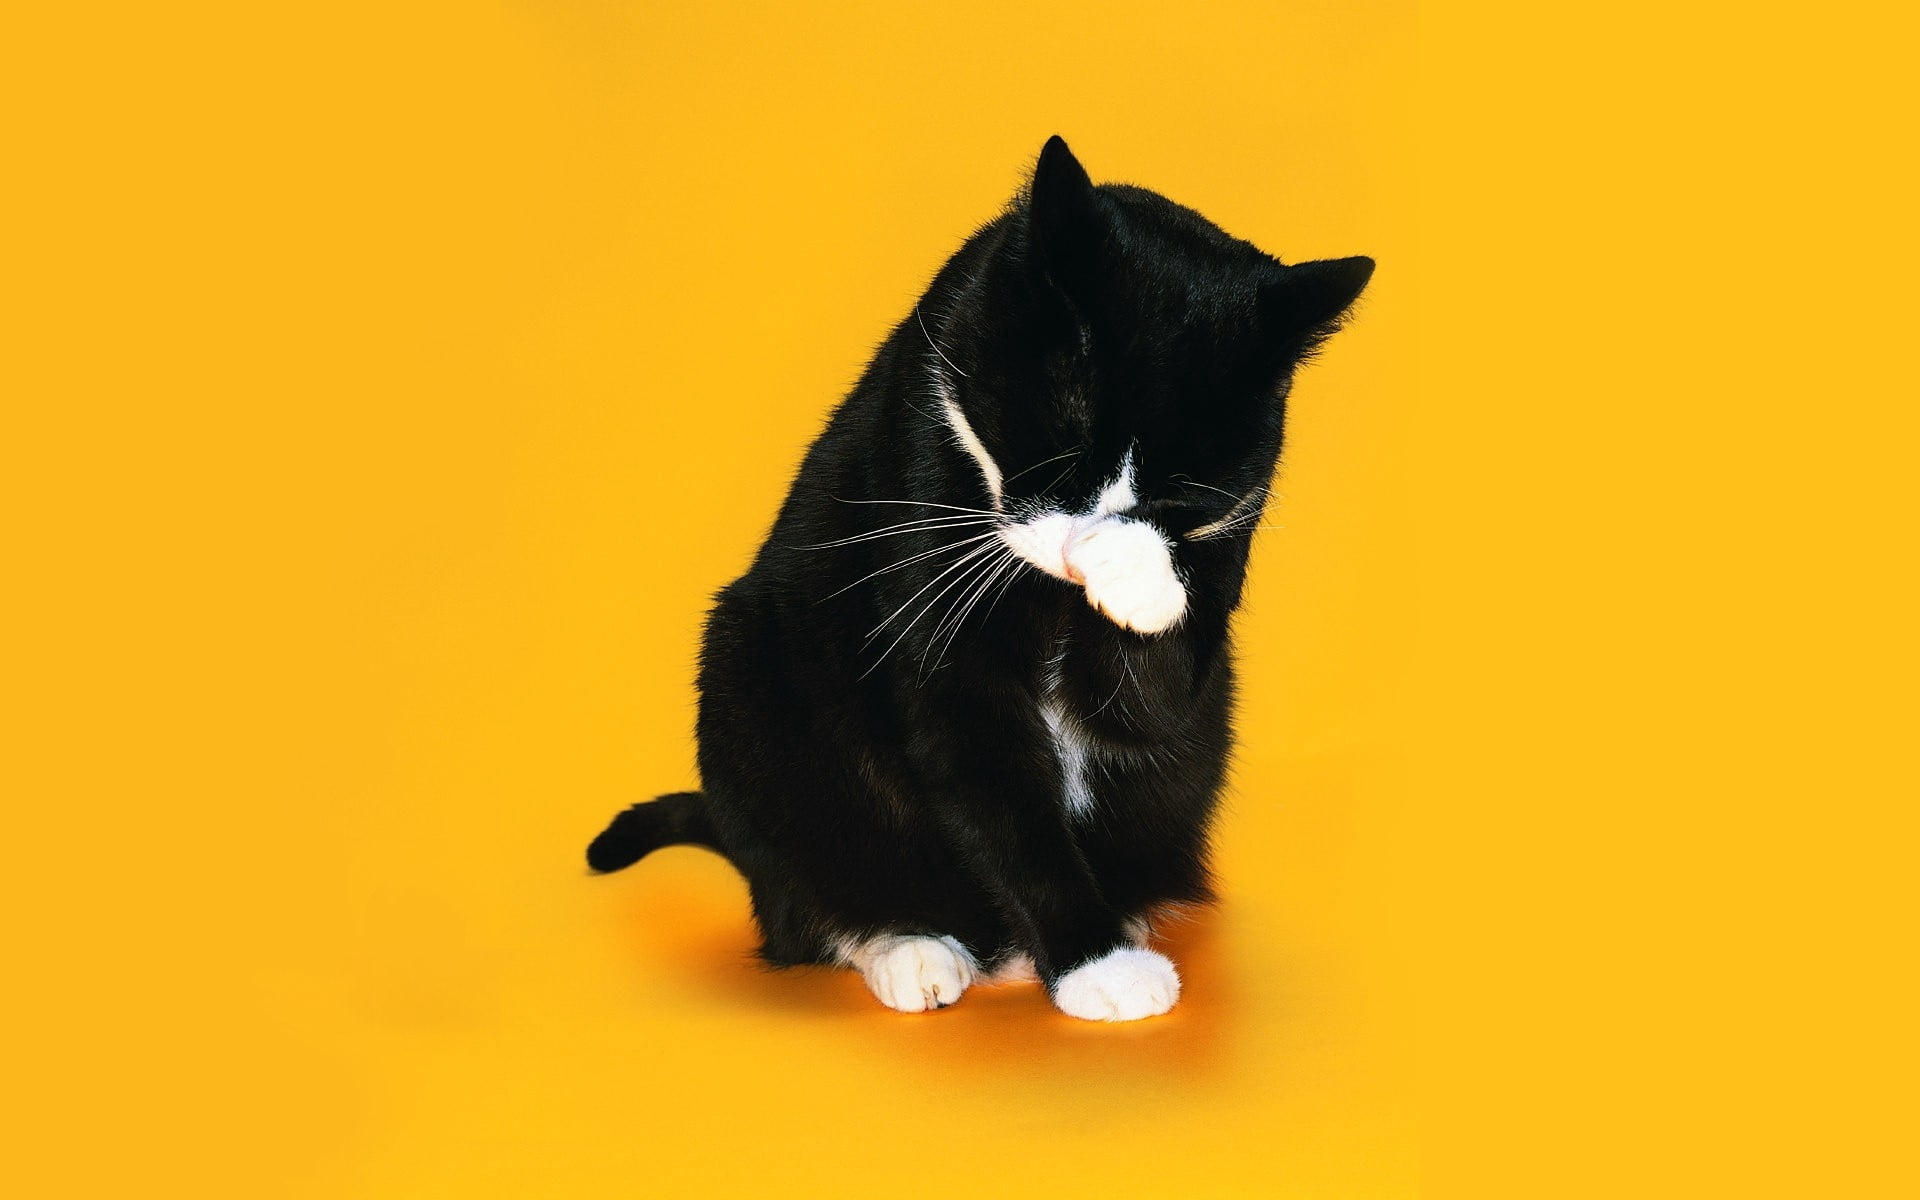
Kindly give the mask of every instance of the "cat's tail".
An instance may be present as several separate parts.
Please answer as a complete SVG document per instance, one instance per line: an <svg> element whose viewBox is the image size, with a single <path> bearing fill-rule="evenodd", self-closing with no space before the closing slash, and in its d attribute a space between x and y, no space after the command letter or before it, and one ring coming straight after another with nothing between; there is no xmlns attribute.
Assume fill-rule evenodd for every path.
<svg viewBox="0 0 1920 1200"><path fill-rule="evenodd" d="M662 796L652 801L636 804L617 815L606 829L593 840L586 852L588 865L596 874L616 871L633 864L652 851L668 845L685 844L701 845L725 854L707 813L702 793L682 792Z"/></svg>

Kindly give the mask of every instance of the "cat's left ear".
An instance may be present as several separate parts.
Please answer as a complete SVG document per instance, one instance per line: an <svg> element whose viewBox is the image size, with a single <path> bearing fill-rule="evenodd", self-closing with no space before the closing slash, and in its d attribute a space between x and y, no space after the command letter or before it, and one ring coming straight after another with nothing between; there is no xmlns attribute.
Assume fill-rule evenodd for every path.
<svg viewBox="0 0 1920 1200"><path fill-rule="evenodd" d="M1369 257L1360 256L1276 267L1274 275L1260 287L1260 304L1263 321L1272 335L1287 340L1301 338L1312 344L1332 333L1370 280L1376 263Z"/></svg>
<svg viewBox="0 0 1920 1200"><path fill-rule="evenodd" d="M1103 223L1090 177L1060 136L1055 135L1046 142L1037 164L1029 192L1031 242L1035 265L1046 279L1065 296L1077 298L1090 280L1103 235Z"/></svg>

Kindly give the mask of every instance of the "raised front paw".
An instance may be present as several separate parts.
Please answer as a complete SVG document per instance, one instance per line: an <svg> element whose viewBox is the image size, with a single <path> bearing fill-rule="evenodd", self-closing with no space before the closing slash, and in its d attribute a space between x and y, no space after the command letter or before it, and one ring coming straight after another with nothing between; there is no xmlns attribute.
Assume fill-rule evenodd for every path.
<svg viewBox="0 0 1920 1200"><path fill-rule="evenodd" d="M1086 1020L1127 1021L1158 1015L1171 1009L1180 997L1180 980L1172 962L1155 951L1127 946L1078 967L1060 978L1053 988L1053 1004L1066 1014Z"/></svg>
<svg viewBox="0 0 1920 1200"><path fill-rule="evenodd" d="M1144 634L1157 634L1176 625L1186 611L1187 595L1175 572L1170 547L1164 536L1150 524L1114 517L1101 522L1068 544L1065 557L1070 572L1083 586L1088 600L1097 610L1122 627Z"/></svg>

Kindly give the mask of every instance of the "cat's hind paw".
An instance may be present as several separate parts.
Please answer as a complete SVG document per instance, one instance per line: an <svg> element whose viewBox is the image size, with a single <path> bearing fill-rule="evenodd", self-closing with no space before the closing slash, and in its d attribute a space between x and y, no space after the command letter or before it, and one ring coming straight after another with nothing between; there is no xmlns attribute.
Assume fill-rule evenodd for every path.
<svg viewBox="0 0 1920 1200"><path fill-rule="evenodd" d="M1180 992L1180 980L1172 962L1156 951L1130 946L1114 950L1067 973L1053 987L1053 1003L1065 1014L1086 1020L1119 1021L1134 1020L1166 1013L1177 1002Z"/></svg>
<svg viewBox="0 0 1920 1200"><path fill-rule="evenodd" d="M959 942L948 936L896 935L872 939L851 955L873 995L886 1007L902 1012L930 1011L955 1003L976 978L974 959Z"/></svg>

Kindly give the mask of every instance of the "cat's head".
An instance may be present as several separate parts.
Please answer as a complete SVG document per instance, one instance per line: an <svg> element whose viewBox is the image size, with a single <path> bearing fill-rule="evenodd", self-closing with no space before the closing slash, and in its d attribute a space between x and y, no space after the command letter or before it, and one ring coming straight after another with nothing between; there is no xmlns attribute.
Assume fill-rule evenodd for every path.
<svg viewBox="0 0 1920 1200"><path fill-rule="evenodd" d="M1123 185L1096 185L1057 135L1043 148L1030 188L1007 215L984 233L975 261L946 296L934 292L918 317L927 335L932 386L996 509L1013 528L1007 542L1035 567L1080 583L1072 549L1108 517L1148 526L1169 544L1242 534L1258 518L1280 449L1286 397L1294 371L1335 328L1370 279L1374 263L1361 257L1287 265L1154 192Z"/></svg>

